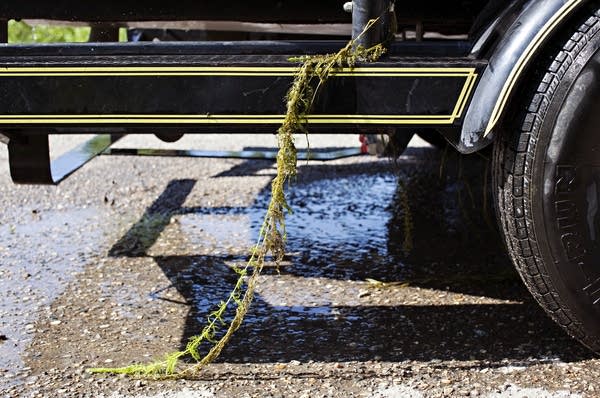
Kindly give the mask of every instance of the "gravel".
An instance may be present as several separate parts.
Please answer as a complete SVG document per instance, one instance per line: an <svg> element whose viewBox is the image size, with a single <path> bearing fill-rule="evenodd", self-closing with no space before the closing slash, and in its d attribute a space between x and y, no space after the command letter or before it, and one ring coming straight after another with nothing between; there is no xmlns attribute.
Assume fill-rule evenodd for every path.
<svg viewBox="0 0 600 398"><path fill-rule="evenodd" d="M295 211L288 219L288 255L279 271L268 266L260 279L256 299L246 321L219 359L191 380L155 381L87 374L86 369L93 366L115 366L148 361L183 346L201 327L207 313L230 289L236 278L230 266L243 261L258 232L275 169L272 161L100 156L57 187L13 186L6 167L0 172L0 193L5 203L0 219L0 396L11 397L289 397L594 397L600 394L599 360L554 325L529 296L505 255L490 214L483 210L484 161L478 156L459 159L416 140L397 163L366 156L327 162L302 162L288 198ZM274 136L203 135L185 138L169 147L230 150L274 146ZM311 148L357 146L357 136L321 136L311 139ZM85 137L52 137L54 157ZM119 146L167 146L145 136L129 136ZM405 229L406 208L401 190L408 192L412 229ZM404 251L407 238L414 243L411 252ZM0 158L6 164L6 153L2 147Z"/></svg>

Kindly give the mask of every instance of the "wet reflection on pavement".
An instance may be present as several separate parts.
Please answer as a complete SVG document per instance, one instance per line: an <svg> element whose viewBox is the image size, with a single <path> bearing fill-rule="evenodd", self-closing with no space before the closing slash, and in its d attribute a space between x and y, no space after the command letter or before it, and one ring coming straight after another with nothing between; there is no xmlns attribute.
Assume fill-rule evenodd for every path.
<svg viewBox="0 0 600 398"><path fill-rule="evenodd" d="M483 360L500 365L505 360L540 363L558 357L567 362L591 356L555 326L529 296L505 255L488 194L487 160L479 156L459 157L428 148L413 148L400 159L399 167L384 162L362 163L357 167L314 164L301 164L298 181L289 188L289 201L295 213L288 217L288 256L279 270L267 268L261 278L256 299L246 321L218 361L227 362L351 361L458 360ZM152 257L172 284L150 294L159 299L164 291L175 288L189 309L180 345L184 347L188 337L198 332L212 307L227 295L237 277L230 267L245 260L247 251L256 238L269 197L269 186L265 187L251 207L186 207L185 201L197 181L174 179L141 218L110 250L111 257ZM270 168L273 164L263 161L246 171L252 176ZM238 166L231 172L222 173L214 178L243 177L245 169ZM407 254L402 247L408 232L414 248ZM402 189L408 194L409 215L402 200ZM198 254L201 247L210 247L210 254ZM407 231L404 221L409 216L413 226ZM179 240L180 246L167 244Z"/></svg>

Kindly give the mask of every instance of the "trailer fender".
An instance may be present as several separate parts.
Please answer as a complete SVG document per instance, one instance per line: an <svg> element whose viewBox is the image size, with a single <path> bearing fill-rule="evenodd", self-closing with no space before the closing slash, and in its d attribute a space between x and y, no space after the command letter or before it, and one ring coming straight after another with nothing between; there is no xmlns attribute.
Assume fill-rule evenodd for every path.
<svg viewBox="0 0 600 398"><path fill-rule="evenodd" d="M567 21L586 0L528 0L530 1L513 2L481 35L473 47L472 53L473 57L487 57L489 62L479 81L465 116L456 149L463 153L471 153L483 148L493 141L494 134L510 100L529 66L540 52L549 38Z"/></svg>

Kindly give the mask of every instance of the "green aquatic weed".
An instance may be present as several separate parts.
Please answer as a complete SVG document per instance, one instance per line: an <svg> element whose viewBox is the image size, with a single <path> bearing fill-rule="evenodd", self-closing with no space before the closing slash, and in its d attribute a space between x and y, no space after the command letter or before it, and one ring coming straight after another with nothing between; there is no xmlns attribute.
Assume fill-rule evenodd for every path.
<svg viewBox="0 0 600 398"><path fill-rule="evenodd" d="M375 62L385 51L384 45L380 44L367 48L357 46L354 38L335 54L305 56L289 59L293 62L301 62L286 97L286 114L283 122L278 131L277 173L271 185L271 199L259 235L258 241L251 251L250 258L244 267L235 269L239 276L235 285L226 300L221 302L217 309L208 316L207 323L199 334L190 338L184 350L171 353L161 360L148 364L137 364L115 368L98 368L88 369L93 373L123 374L143 377L162 378L180 378L192 375L217 358L236 330L240 327L253 299L257 280L263 268L266 258L270 254L277 265L284 258L286 238L285 214L292 212L285 195L286 184L290 183L297 174L297 153L294 141L294 134L301 133L308 134L306 117L310 111L320 88L341 68L353 68L357 62ZM218 338L220 328L228 325L223 316L231 305L235 305L235 314L224 333ZM180 365L180 360L185 357L192 357L197 362L186 366ZM206 354L199 353L199 348L203 342L208 342L212 345ZM368 23L363 33L376 23L376 18Z"/></svg>

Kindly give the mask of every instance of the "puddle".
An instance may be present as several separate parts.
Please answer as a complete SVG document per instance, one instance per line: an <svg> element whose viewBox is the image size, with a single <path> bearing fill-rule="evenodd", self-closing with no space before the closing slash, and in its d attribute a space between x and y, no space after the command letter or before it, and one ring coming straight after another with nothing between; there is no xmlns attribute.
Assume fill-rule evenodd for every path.
<svg viewBox="0 0 600 398"><path fill-rule="evenodd" d="M251 227L251 217L247 215L224 215L202 214L189 214L179 218L179 224L182 232L188 240L202 246L209 246L214 249L213 254L227 254L231 255L238 254L245 255L252 244L252 240L255 234Z"/></svg>
<svg viewBox="0 0 600 398"><path fill-rule="evenodd" d="M293 252L301 251L309 257L326 257L334 256L336 260L363 261L366 257L387 256L387 222L390 217L389 205L394 197L397 185L397 178L392 173L373 175L357 175L352 177L318 181L308 184L299 184L290 189L289 202L294 211L287 219L289 237L288 249Z"/></svg>
<svg viewBox="0 0 600 398"><path fill-rule="evenodd" d="M344 271L344 263L359 267L376 258L387 258L387 221L390 217L389 204L396 194L397 178L392 172L353 175L349 177L316 179L305 183L296 183L290 191L289 202L295 212L287 218L289 239L287 247L293 272L302 274L301 284L292 284L297 287L285 302L268 294L261 299L268 307L268 311L263 311L261 306L246 317L246 324L261 323L265 316L286 316L290 322L313 317L332 319L339 315L335 305L339 305L340 295L344 295L344 286L338 282L333 289L327 283L328 279L319 276L330 277L328 265ZM231 265L244 263L249 249L257 238L269 198L270 190L264 189L251 208L233 210L233 214L207 214L211 209L203 209L199 212L177 215L176 227L171 221L149 252L173 286L164 286L162 291L153 293L152 298L161 299L165 290L175 288L191 304L189 317L202 325L207 314L228 295L236 279L236 274L230 269ZM175 239L190 242L182 246L204 248L201 255L186 255L169 248L168 242L175 247ZM352 294L348 295L345 304L357 305L355 288L351 287ZM313 265L311 259L332 261L323 267ZM277 271L265 270L267 275L275 275ZM282 276L288 271L281 269Z"/></svg>
<svg viewBox="0 0 600 398"><path fill-rule="evenodd" d="M343 178L318 180L307 184L299 183L293 185L289 190L288 200L294 212L286 217L286 222L289 240L287 245L288 253L302 253L304 262L307 257L321 258L331 256L338 260L342 259L360 262L378 256L387 256L387 221L390 217L389 204L395 195L397 179L392 173L371 175L368 174ZM248 249L256 242L270 195L270 191L264 190L252 206L242 210L236 209L234 214L215 214L195 213L179 215L177 219L182 235L196 247L211 247L211 254L224 255L245 255ZM159 240L157 247L166 247L166 240L174 238L162 236ZM152 254L164 254L165 251L153 250Z"/></svg>
<svg viewBox="0 0 600 398"><path fill-rule="evenodd" d="M416 162L412 160L398 172L380 162L356 165L350 168L315 165L301 169L298 180L288 191L288 201L295 212L286 218L288 236L287 255L279 270L266 266L259 283L256 298L239 334L245 341L242 351L269 361L315 356L324 360L368 359L375 356L392 360L418 358L439 346L443 355L450 357L458 352L465 358L472 356L471 340L475 335L478 347L486 347L496 337L490 332L498 322L498 313L503 314L503 323L522 322L524 305L531 302L505 255L495 229L486 224L484 215L483 160L448 163L441 177L439 162ZM151 257L169 281L150 294L151 299L173 301L173 297L183 298L178 303L189 308L184 327L184 342L204 324L207 316L230 292L237 278L230 266L245 263L248 249L255 243L269 199L270 188L267 184L250 207L184 207L185 200L193 185L193 181L173 180L140 220L111 250L111 256ZM493 356L527 342L528 334L517 328L506 348L499 344ZM403 247L407 232L404 222L408 216L413 221L410 230L414 245L413 251L405 254ZM272 351L257 353L251 343L262 339L274 344ZM408 193L410 212L402 200L404 191ZM352 343L352 350L346 352L339 348ZM230 360L249 361L243 354ZM460 336L447 344L448 335ZM488 351L482 348L483 356L490 357Z"/></svg>
<svg viewBox="0 0 600 398"><path fill-rule="evenodd" d="M473 234L484 240L498 238L495 231L482 222L481 212L482 190L482 169L480 160L462 165L458 178L451 162L442 179L436 162L422 167L417 162L395 174L390 164L388 171L365 170L332 177L330 173L310 172L288 189L288 201L294 212L286 218L288 237L287 247L288 257L280 270L265 269L264 275L281 281L292 288L259 287L259 295L268 307L268 311L257 310L248 316L247 322L252 323L269 314L281 312L292 317L335 317L335 306L355 307L365 303L356 297L369 294L360 291L363 282L368 279L397 282L406 280L411 286L420 286L444 291L455 289L458 293L447 300L477 300L482 291L478 290L477 282L489 277L489 262L505 262L490 280L495 283L494 277L516 280L514 273L495 245L476 246L473 239L464 239L465 234ZM270 196L270 190L266 187L250 208L232 210L232 214L223 213L211 214L209 208L177 216L180 231L193 246L209 248L206 255L188 257L187 262L180 256L154 256L163 270L181 291L181 283L189 285L182 294L190 299L201 323L213 305L227 295L236 277L228 267L233 263L243 263L248 249L256 240ZM403 253L405 208L401 200L403 189L409 193L410 218L413 222L414 253ZM472 264L464 251L469 250L473 253ZM171 269L185 270L186 278ZM462 167L475 176L467 176ZM159 241L168 241L166 235ZM510 296L499 299L516 299ZM464 183L468 177L471 185Z"/></svg>
<svg viewBox="0 0 600 398"><path fill-rule="evenodd" d="M6 336L6 340L0 344L0 370L5 369L12 371L22 368L21 355L31 340L35 331L34 324L40 311L49 312L50 304L67 286L69 281L89 263L89 259L98 254L98 245L102 237L102 231L98 229L101 217L98 211L89 208L60 211L44 211L38 214L31 214L30 220L14 225L0 225L0 334ZM50 318L58 320L63 314L48 314Z"/></svg>

